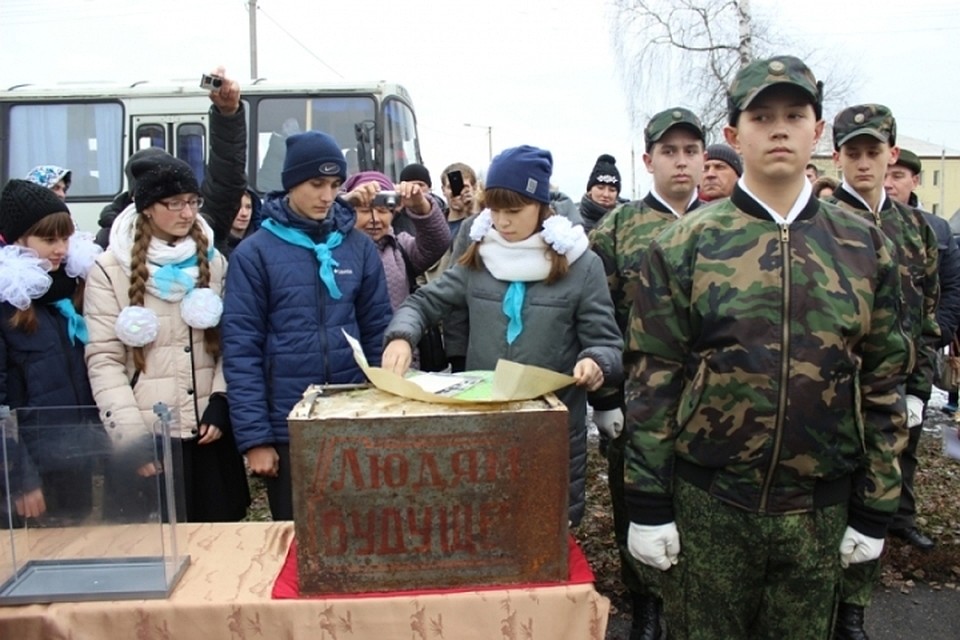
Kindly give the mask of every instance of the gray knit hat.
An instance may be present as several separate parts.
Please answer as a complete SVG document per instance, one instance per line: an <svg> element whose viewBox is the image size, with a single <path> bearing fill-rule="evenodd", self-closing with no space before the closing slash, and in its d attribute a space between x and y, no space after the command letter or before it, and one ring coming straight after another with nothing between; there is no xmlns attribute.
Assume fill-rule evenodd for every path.
<svg viewBox="0 0 960 640"><path fill-rule="evenodd" d="M743 172L742 159L733 148L725 144L714 144L706 147L706 160L719 160L724 162L734 169L738 176L741 176Z"/></svg>

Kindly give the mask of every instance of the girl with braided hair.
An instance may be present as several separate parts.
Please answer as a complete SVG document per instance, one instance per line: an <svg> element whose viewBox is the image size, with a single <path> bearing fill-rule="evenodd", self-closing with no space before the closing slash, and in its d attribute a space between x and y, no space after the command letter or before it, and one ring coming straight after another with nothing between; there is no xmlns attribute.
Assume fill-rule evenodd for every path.
<svg viewBox="0 0 960 640"><path fill-rule="evenodd" d="M128 498L119 502L121 511L138 508L149 493L134 480L139 475L144 485L164 471L153 452L154 405L161 401L174 411L176 428L172 431L180 455L174 457L175 486L184 503L178 506L178 516L194 522L241 520L250 501L245 471L231 432L220 353L219 327L226 260L213 246L213 231L197 210L203 205L198 183L188 164L165 154L142 158L130 167L136 181L134 200L113 222L108 251L99 258L88 279L85 315L91 336L85 353L91 387L105 425L128 468L114 473L115 488ZM113 514L120 517L134 515L126 512Z"/></svg>

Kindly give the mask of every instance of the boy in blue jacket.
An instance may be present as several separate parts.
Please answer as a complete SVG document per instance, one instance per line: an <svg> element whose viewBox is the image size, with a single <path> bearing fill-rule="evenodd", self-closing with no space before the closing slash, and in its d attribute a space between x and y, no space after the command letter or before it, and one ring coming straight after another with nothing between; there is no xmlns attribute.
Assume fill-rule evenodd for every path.
<svg viewBox="0 0 960 640"><path fill-rule="evenodd" d="M289 441L287 416L308 385L357 383L365 380L340 329L358 338L371 365L380 366L383 333L392 316L383 269L376 247L366 234L353 231L356 215L350 203L336 196L346 176L346 161L336 141L325 133L310 131L288 137L282 179L283 191L269 193L262 209L264 221L260 229L239 245L232 255L227 280L222 330L225 374L235 438L253 473L265 477L272 518L279 521L293 518ZM350 193L354 199L373 195Z"/></svg>

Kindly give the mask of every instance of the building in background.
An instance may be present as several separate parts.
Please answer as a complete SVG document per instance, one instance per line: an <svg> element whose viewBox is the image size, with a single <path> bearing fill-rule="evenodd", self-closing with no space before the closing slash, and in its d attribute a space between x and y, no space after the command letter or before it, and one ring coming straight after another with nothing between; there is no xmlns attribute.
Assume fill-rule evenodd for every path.
<svg viewBox="0 0 960 640"><path fill-rule="evenodd" d="M897 133L897 145L915 152L921 160L922 168L920 183L915 192L919 199L923 209L949 220L960 208L960 150L952 149ZM832 128L828 122L815 150L811 162L819 168L822 175L829 175L841 180L841 172L833 163Z"/></svg>

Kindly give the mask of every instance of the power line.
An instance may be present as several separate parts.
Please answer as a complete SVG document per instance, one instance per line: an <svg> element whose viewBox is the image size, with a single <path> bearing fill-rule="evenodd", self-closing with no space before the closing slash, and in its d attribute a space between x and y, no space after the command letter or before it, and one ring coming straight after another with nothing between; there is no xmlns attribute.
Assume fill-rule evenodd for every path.
<svg viewBox="0 0 960 640"><path fill-rule="evenodd" d="M345 77L322 59L309 48L286 29L277 21L258 6L257 10L267 18L279 29L292 40L300 46L318 61L340 78L345 80Z"/></svg>

